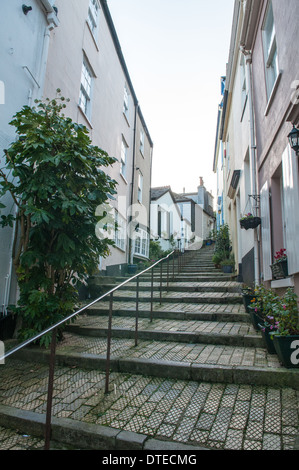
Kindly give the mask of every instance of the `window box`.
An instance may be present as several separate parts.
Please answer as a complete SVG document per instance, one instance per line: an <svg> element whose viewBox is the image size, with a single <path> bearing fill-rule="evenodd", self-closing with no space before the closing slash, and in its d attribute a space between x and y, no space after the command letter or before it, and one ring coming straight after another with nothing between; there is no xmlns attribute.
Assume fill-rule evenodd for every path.
<svg viewBox="0 0 299 470"><path fill-rule="evenodd" d="M272 271L273 278L276 280L286 278L288 275L288 264L287 259L279 261L278 261L273 264L270 266Z"/></svg>

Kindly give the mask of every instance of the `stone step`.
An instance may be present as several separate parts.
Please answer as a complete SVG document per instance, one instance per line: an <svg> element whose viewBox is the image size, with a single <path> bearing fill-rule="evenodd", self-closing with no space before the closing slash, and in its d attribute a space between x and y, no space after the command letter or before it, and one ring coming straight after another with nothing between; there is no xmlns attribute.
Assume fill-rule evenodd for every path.
<svg viewBox="0 0 299 470"><path fill-rule="evenodd" d="M111 344L111 355L110 368L111 372L117 372L180 380L203 381L210 383L237 384L250 384L279 387L279 386L299 388L299 369L286 369L280 365L277 356L268 354L264 348L198 343L175 343L168 341L153 341L139 340L136 347L133 339L125 339L113 338ZM86 337L65 332L63 342L57 345L56 362L59 366L70 367L77 367L91 370L106 371L107 338ZM49 357L49 350L42 351L34 346L15 354L15 358L40 364L48 363Z"/></svg>
<svg viewBox="0 0 299 470"><path fill-rule="evenodd" d="M212 322L216 321L229 322L243 322L247 323L249 320L249 316L240 304L187 304L161 304L153 302L153 306L152 317L156 319L191 320L207 321ZM113 316L136 316L136 302L123 302L113 301ZM108 315L109 311L109 303L103 300L88 309L85 314L92 315ZM139 305L139 318L149 318L151 314L150 305L145 302Z"/></svg>
<svg viewBox="0 0 299 470"><path fill-rule="evenodd" d="M199 343L240 346L255 347L263 347L264 345L261 335L256 332L251 324L230 322L215 322L203 321L156 319L152 320L141 318L138 321L138 337L143 340L154 341L172 341L176 343ZM74 325L67 325L67 331L79 335L97 337L95 338L107 337L108 327L108 320L104 317L85 316L78 317ZM135 338L135 319L131 317L113 318L112 327L112 338Z"/></svg>
<svg viewBox="0 0 299 470"><path fill-rule="evenodd" d="M162 281L161 285L156 278L153 283L153 291L160 291L160 285L164 293L168 289L171 293L172 291L189 292L221 292L240 293L240 286L238 283L230 282L185 282L177 282L169 281L168 285L167 287L167 282ZM151 283L149 280L139 279L139 291L144 292L148 292L151 288ZM136 291L136 280L134 280L119 288L120 291L127 290L132 291ZM107 291L112 289L118 285L116 284L102 284L99 290L104 287ZM94 292L96 289L94 287Z"/></svg>
<svg viewBox="0 0 299 470"><path fill-rule="evenodd" d="M196 274L176 274L175 277L174 282L223 282L232 280L231 274L218 273L214 274L206 273L208 274L202 274L202 273L198 275ZM140 277L140 281L147 281L151 280L151 276L146 274L145 274ZM158 273L154 275L154 280L160 280L160 276ZM172 280L172 274L170 271L169 275L169 279ZM162 277L163 280L166 280L166 273Z"/></svg>
<svg viewBox="0 0 299 470"><path fill-rule="evenodd" d="M198 283L196 282L192 283L182 282L172 282L170 281L167 287L167 282L161 282L163 293L167 290L171 292L173 291L178 292L221 292L240 293L240 287L238 283L226 282L227 283L213 282ZM142 279L139 283L139 291L146 292L151 289L151 283L147 281L142 281ZM136 281L133 281L120 288L120 290L136 290ZM160 282L154 282L153 287L154 291L160 291ZM114 286L110 285L111 289Z"/></svg>
<svg viewBox="0 0 299 470"><path fill-rule="evenodd" d="M57 344L52 417L52 438L57 442L52 445L69 446L74 449L160 450L185 451L207 448L244 449L292 449L297 445L299 392L299 370L282 368L276 355L269 354L263 345L261 335L252 328L236 283L228 282L210 284L215 280L229 281L232 277L209 267L210 271L198 273L198 266L192 265L192 273L180 273L167 293L163 292L161 306L159 302L159 273L155 270L155 286L153 308L153 321L149 320L150 308L149 275L142 276L138 317L138 344L135 345L136 296L133 282L114 294L113 308L109 394L104 394L107 353L107 315L109 311L109 298L96 303L66 328L62 342ZM19 351L0 368L0 448L2 443L1 426L8 427L43 436L48 379L49 349L32 346ZM214 246L195 252L190 263L208 263L204 258L207 254L211 259ZM105 289L115 285L110 279L102 279ZM115 284L127 278L113 278Z"/></svg>
<svg viewBox="0 0 299 470"><path fill-rule="evenodd" d="M162 293L162 301L169 303L176 303L181 302L186 303L203 303L207 304L211 303L216 304L218 303L223 304L228 304L243 303L243 299L241 295L237 293L221 292L187 292L189 293L179 292ZM116 300L121 301L129 301L136 298L136 291L124 290L122 291L118 290L115 291L113 296ZM139 292L139 302L144 302L149 301L151 294L152 293L148 292Z"/></svg>
<svg viewBox="0 0 299 470"><path fill-rule="evenodd" d="M54 372L54 393L52 416L51 450L93 450L126 451L128 455L146 462L146 453L136 451L150 451L150 458L157 453L171 455L173 465L178 458L191 459L189 464L200 463L200 451L207 449L244 450L299 450L298 417L299 393L292 387L213 383L114 372L110 374L109 393L105 393L105 373L101 371L56 365ZM44 445L44 429L48 375L48 364L39 364L9 359L0 369L2 392L0 406L0 446L2 450L21 449L42 450ZM241 373L235 370L230 375Z"/></svg>

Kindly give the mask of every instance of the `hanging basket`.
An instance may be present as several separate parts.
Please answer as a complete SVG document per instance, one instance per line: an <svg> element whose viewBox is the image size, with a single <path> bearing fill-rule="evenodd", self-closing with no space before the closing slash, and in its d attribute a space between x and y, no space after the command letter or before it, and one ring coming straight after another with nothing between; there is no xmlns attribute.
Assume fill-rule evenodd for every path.
<svg viewBox="0 0 299 470"><path fill-rule="evenodd" d="M261 223L261 218L259 217L251 217L244 219L240 220L240 224L241 228L246 230L250 229L254 229L258 227Z"/></svg>

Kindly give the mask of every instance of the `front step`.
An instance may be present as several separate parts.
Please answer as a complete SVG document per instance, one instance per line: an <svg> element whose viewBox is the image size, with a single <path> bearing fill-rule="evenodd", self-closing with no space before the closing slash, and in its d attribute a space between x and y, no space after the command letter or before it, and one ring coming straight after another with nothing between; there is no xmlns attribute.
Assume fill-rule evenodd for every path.
<svg viewBox="0 0 299 470"><path fill-rule="evenodd" d="M263 347L263 342L261 336L257 334L252 326L247 324L225 323L217 322L201 321L159 320L150 321L147 319L139 319L138 324L138 339L150 341L171 341L175 343L191 343L195 344L199 343L251 347ZM77 319L75 324L67 326L67 331L74 334L84 336L89 336L97 338L106 338L108 334L107 321L106 317L95 317L85 316ZM135 337L135 321L130 317L121 317L113 320L112 335L113 338L129 338L131 339Z"/></svg>
<svg viewBox="0 0 299 470"><path fill-rule="evenodd" d="M190 283L186 282L174 283L170 282L168 286L166 282L162 282L162 289L164 293L167 289L170 293L171 291L177 292L179 288L180 292L221 292L240 293L240 288L238 283L203 282L201 283L196 282ZM151 289L151 283L144 281L140 281L139 286L139 291L146 292ZM136 291L136 282L132 281L119 289L120 291L127 290L132 291ZM153 282L153 291L160 291L160 282ZM114 285L108 285L106 286L112 289Z"/></svg>
<svg viewBox="0 0 299 470"><path fill-rule="evenodd" d="M145 375L179 380L202 381L211 383L250 384L267 386L299 388L299 375L298 370L281 368L276 356L268 355L263 349L255 348L198 344L178 344L174 345L170 342L148 341L140 340L135 348L133 339L120 339L114 338L112 344L110 370L116 372ZM88 337L83 338L74 334L66 334L64 342L57 347L56 361L57 365L67 367L76 367L88 370L106 371L106 357L107 339ZM48 363L49 357L49 351L42 351L33 347L16 354L17 358L39 364Z"/></svg>
<svg viewBox="0 0 299 470"><path fill-rule="evenodd" d="M187 293L183 292L170 293L166 294L163 291L162 296L163 302L172 303L176 303L180 302L187 303L191 303L220 304L230 304L243 303L242 296L236 293L223 292L213 292L215 293L207 292L202 293L192 292ZM135 291L127 291L115 291L114 296L115 300L122 301L133 301L131 300L137 297ZM150 292L143 292L139 294L139 302L148 302L150 299Z"/></svg>
<svg viewBox="0 0 299 470"><path fill-rule="evenodd" d="M199 273L198 264L208 264L204 257L212 257L213 250L205 248L188 261L193 264L191 274L184 265L168 293L163 292L161 306L157 292L160 270L155 270L155 295L153 307L153 323L149 322L150 308L150 293L140 290L138 343L135 347L134 329L136 310L136 298L133 286L128 286L120 292L114 292L109 393L104 395L107 347L107 316L109 309L108 298L94 305L65 331L63 341L57 345L53 405L53 437L62 443L71 444L74 448L117 449L174 449L195 450L201 445L207 448L244 449L294 449L298 422L299 386L299 370L286 369L280 365L277 356L268 354L261 342L261 335L253 330L242 303L242 297L235 292L226 292L228 285L221 284L221 293L215 284L211 290L202 282L231 280L232 276L213 269ZM21 351L0 370L0 426L12 425L26 433L30 426L26 419L45 420L49 351L31 346ZM145 274L139 286L148 287L151 274ZM183 283L196 282L197 292Z"/></svg>
<svg viewBox="0 0 299 470"><path fill-rule="evenodd" d="M212 322L216 321L221 322L243 322L248 323L249 317L242 307L237 304L235 305L229 305L221 304L217 305L209 304L183 304L184 309L178 305L171 309L166 309L165 305L155 304L152 313L154 319L206 321ZM136 303L132 302L133 303L114 302L113 315L114 317L119 316L123 317L134 316L136 315ZM90 308L85 313L89 315L99 316L100 315L107 316L109 312L109 304L106 302L101 302ZM139 318L150 318L151 313L149 304L144 303L139 306Z"/></svg>

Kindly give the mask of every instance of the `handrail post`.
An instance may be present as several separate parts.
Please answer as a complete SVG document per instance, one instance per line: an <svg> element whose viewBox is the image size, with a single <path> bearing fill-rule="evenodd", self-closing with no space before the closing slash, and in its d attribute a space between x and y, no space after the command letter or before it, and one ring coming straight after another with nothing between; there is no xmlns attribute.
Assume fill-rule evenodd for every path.
<svg viewBox="0 0 299 470"><path fill-rule="evenodd" d="M173 264L172 262L173 266L173 270L172 268L173 274L173 276L172 277L174 282L175 276L174 277L175 262L175 250L173 253Z"/></svg>
<svg viewBox="0 0 299 470"><path fill-rule="evenodd" d="M139 345L138 344L138 322L139 304L139 275L136 279L136 309L135 326L135 346Z"/></svg>
<svg viewBox="0 0 299 470"><path fill-rule="evenodd" d="M106 367L106 371L105 390L105 394L108 394L109 390L109 385L110 365L110 352L111 348L112 324L113 301L113 291L110 295L109 310L108 324L107 341L107 348Z"/></svg>
<svg viewBox="0 0 299 470"><path fill-rule="evenodd" d="M169 256L167 259L167 293L169 290Z"/></svg>
<svg viewBox="0 0 299 470"><path fill-rule="evenodd" d="M162 261L160 264L160 306L162 303Z"/></svg>
<svg viewBox="0 0 299 470"><path fill-rule="evenodd" d="M152 268L151 275L151 300L150 304L151 302L150 311L150 322L152 322L153 318L153 291L154 275L154 268Z"/></svg>
<svg viewBox="0 0 299 470"><path fill-rule="evenodd" d="M45 436L45 443L44 450L50 450L51 428L51 422L52 406L53 392L54 376L55 362L56 342L57 328L55 328L52 333L51 348L50 350L49 369L48 390L47 401L46 419Z"/></svg>

